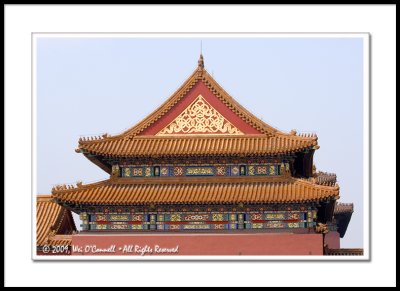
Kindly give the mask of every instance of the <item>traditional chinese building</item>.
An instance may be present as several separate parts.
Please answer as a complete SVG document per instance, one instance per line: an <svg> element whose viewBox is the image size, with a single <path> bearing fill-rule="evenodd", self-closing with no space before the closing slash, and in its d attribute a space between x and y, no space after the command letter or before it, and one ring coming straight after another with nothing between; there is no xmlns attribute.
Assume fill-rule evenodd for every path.
<svg viewBox="0 0 400 291"><path fill-rule="evenodd" d="M324 250L340 248L339 237L343 237L353 210L341 211L336 175L316 172L313 160L314 152L319 148L317 135L313 134L298 134L294 129L289 133L282 132L260 120L231 97L207 72L201 55L196 69L183 85L158 108L135 126L118 135L112 136L105 134L101 136L80 139L76 150L110 175L109 179L93 184L60 185L53 188L52 199L61 207L79 214L82 221L82 231L77 236L77 244L82 237L87 241L96 238L131 236L137 234L136 239L149 235L149 241L158 242L179 233L181 242L191 236L181 237L187 234L197 234L189 245L201 244L207 249L206 237L213 236L213 245L218 245L218 240L234 254L254 254L249 249L256 248L255 254L311 254L322 255ZM246 244L242 251L235 251L236 244Z"/></svg>

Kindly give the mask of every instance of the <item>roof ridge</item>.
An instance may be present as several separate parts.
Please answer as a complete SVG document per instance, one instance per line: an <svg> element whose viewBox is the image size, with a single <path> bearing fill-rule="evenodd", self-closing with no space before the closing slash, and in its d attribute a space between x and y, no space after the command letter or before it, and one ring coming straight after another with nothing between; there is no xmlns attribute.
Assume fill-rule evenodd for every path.
<svg viewBox="0 0 400 291"><path fill-rule="evenodd" d="M292 138L296 138L300 140L308 139L313 140L318 140L318 137L316 133L297 133L297 131L292 130L291 132L287 133L280 131L275 133L275 135L278 135Z"/></svg>
<svg viewBox="0 0 400 291"><path fill-rule="evenodd" d="M316 134L301 135L296 135L288 133L280 132L276 132L274 135L256 134L235 135L223 134L193 134L187 135L183 134L165 135L160 136L158 135L144 135L142 136L138 135L132 136L128 135L124 136L121 134L113 136L104 136L106 135L99 136L83 137L79 139L79 145L88 144L97 144L109 141L117 140L121 139L126 140L133 139L137 140L162 139L182 139L201 138L205 139L210 138L223 138L238 139L257 138L264 139L281 137L286 138L294 139L300 141L308 140L317 142L318 138ZM79 153L79 148L75 150Z"/></svg>
<svg viewBox="0 0 400 291"><path fill-rule="evenodd" d="M198 181L195 183L171 183L173 184L159 183L151 184L147 183L133 184L109 184L100 188L87 189L83 191L78 190L72 193L55 193L59 202L101 204L115 204L120 205L131 204L140 205L148 203L165 204L176 203L180 204L195 203L236 203L240 202L257 203L307 202L331 199L338 200L339 194L336 189L322 189L316 185L310 185L310 188L300 184L294 178L291 185L283 181L240 183L235 183L231 181L226 183L207 183L203 184ZM262 192L262 195L254 196L254 191Z"/></svg>
<svg viewBox="0 0 400 291"><path fill-rule="evenodd" d="M75 184L60 184L53 187L51 193L52 191L52 193L51 197L54 198L54 194L58 192L63 193L73 192L74 190L79 189L85 189L92 188L98 186L106 185L110 183L111 179L107 179L105 180L104 180L88 184L82 184L82 182L78 182L74 185Z"/></svg>
<svg viewBox="0 0 400 291"><path fill-rule="evenodd" d="M36 196L36 200L37 204L39 202L52 202L52 198L53 198L51 195L43 194L39 195Z"/></svg>
<svg viewBox="0 0 400 291"><path fill-rule="evenodd" d="M67 193L76 191L77 189L82 190L95 188L107 185L125 186L134 185L149 185L166 184L171 185L194 184L255 184L253 183L266 184L278 183L285 184L285 183L300 184L306 186L323 190L339 190L339 186L330 186L317 184L300 178L277 176L265 177L247 176L245 177L186 177L185 179L168 177L164 178L112 178L89 184L87 184L75 187L65 188L66 187L53 188L52 193L52 199L58 193Z"/></svg>
<svg viewBox="0 0 400 291"><path fill-rule="evenodd" d="M134 138L138 140L141 139L171 139L182 138L186 139L195 138L201 138L205 139L210 138L227 138L236 139L257 138L266 139L281 136L285 138L291 138L301 140L314 140L319 139L315 136L302 136L283 133L278 133L274 136L270 136L262 134L255 134L235 135L225 134L227 133L221 134L216 134L186 134L160 135L146 135L140 136L142 135L132 136L124 136L123 139L130 139ZM79 143L82 144L91 143L91 144L119 139L121 136L112 136L108 137L104 137L92 139L88 138L83 138L79 139Z"/></svg>
<svg viewBox="0 0 400 291"><path fill-rule="evenodd" d="M339 190L340 188L337 182L334 186L328 185L324 185L316 183L311 181L307 178L294 178L294 177L292 178L296 180L300 183L308 185L312 185L313 187L317 187L323 189L337 189Z"/></svg>
<svg viewBox="0 0 400 291"><path fill-rule="evenodd" d="M143 140L154 139L173 139L180 138L184 139L199 138L207 139L208 138L230 138L234 139L257 138L271 138L271 137L261 134L233 135L227 134L191 134L190 135L186 134L178 135L180 134L166 135L148 135L126 136L122 139L134 139L138 140L143 139ZM92 143L92 144L96 143L109 141L121 138L118 136L108 137L104 138L91 140L89 139L80 139L80 144Z"/></svg>
<svg viewBox="0 0 400 291"><path fill-rule="evenodd" d="M64 184L55 186L52 190L52 194L51 198L54 198L54 194L59 193L64 193L73 192L78 189L82 190L94 188L99 187L106 185L143 185L166 184L173 184L171 185L180 184L233 184L242 184L258 182L258 183L262 182L267 183L279 182L282 183L287 182L287 177L276 176L272 177L251 177L249 181L249 177L187 177L183 180L180 178L173 178L169 177L163 178L111 178L97 182L88 184L83 184L75 188L71 183L69 188ZM266 182L265 178L269 179Z"/></svg>
<svg viewBox="0 0 400 291"><path fill-rule="evenodd" d="M231 110L234 109L233 111L237 114L247 123L258 123L263 126L257 127L255 128L258 130L264 131L263 127L268 129L268 133L271 134L271 132L276 133L281 131L275 128L264 122L244 107L227 92L209 73L205 69L205 77L202 78L202 80L208 79L207 81L212 82L211 86L217 87L223 94L222 98L218 95L222 95L218 91L214 92L210 86L209 87L206 81L205 84L222 102L221 98L231 102L230 106L228 106ZM243 113L248 118L243 118ZM252 124L253 127L256 124Z"/></svg>

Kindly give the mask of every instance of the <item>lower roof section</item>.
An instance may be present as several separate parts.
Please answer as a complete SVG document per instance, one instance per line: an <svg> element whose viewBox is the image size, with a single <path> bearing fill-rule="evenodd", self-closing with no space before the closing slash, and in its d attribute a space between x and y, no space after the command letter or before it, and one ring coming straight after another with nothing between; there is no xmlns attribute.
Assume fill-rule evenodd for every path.
<svg viewBox="0 0 400 291"><path fill-rule="evenodd" d="M50 237L48 243L52 246L70 246L72 241L72 234L68 235L57 235Z"/></svg>
<svg viewBox="0 0 400 291"><path fill-rule="evenodd" d="M38 246L46 245L47 244L51 244L49 241L53 239L57 239L53 241L54 245L65 245L68 240L70 240L70 236L58 236L57 233L60 232L71 232L76 231L76 229L72 216L71 212L67 209L62 207L56 203L54 203L53 198L49 195L37 195L36 214L36 242ZM67 229L62 229L63 227Z"/></svg>
<svg viewBox="0 0 400 291"><path fill-rule="evenodd" d="M288 203L325 201L339 198L339 186L332 186L318 185L305 180L288 177L234 177L208 177L206 178L186 178L182 179L168 178L149 179L125 178L115 178L91 184L74 186L60 186L53 188L52 195L59 202L78 204L113 205L177 204L220 204L243 203Z"/></svg>
<svg viewBox="0 0 400 291"><path fill-rule="evenodd" d="M341 238L343 238L347 230L350 221L354 210L354 206L353 203L337 203L335 204L334 215L335 220L336 218L339 233Z"/></svg>
<svg viewBox="0 0 400 291"><path fill-rule="evenodd" d="M336 215L344 214L348 214L350 215L352 214L354 210L354 206L353 203L336 203L334 213Z"/></svg>

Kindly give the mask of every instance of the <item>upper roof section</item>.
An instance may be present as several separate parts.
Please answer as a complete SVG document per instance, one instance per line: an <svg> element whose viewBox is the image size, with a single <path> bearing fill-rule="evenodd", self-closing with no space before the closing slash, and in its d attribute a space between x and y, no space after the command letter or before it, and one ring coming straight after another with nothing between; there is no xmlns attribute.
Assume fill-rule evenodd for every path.
<svg viewBox="0 0 400 291"><path fill-rule="evenodd" d="M252 136L239 136L235 137L225 136L183 136L178 138L174 137L145 137L139 136L131 139L129 138L125 139L96 141L84 144L83 148L88 153L104 156L137 157L178 156L193 155L205 156L206 155L256 155L279 154L294 152L317 145L315 140L307 140L297 137L291 138L283 136L266 138L267 137L251 135Z"/></svg>
<svg viewBox="0 0 400 291"><path fill-rule="evenodd" d="M280 131L265 123L248 111L230 96L208 73L204 68L204 61L201 55L196 69L177 91L171 96L157 109L136 125L122 133L115 136L104 135L98 138L80 139L77 151L96 155L117 156L134 156L138 153L145 156L154 154L146 151L153 151L153 147L146 146L151 143L159 144L157 153L161 155L167 150L161 145L173 139L172 145L179 151L179 145L189 143L191 149L197 138L210 139L214 140L214 138L226 140L227 144L231 143L238 143L249 137L256 139L258 144L263 148L259 151L265 154L297 151L307 148L317 146L317 135L297 135L295 130L288 134Z"/></svg>

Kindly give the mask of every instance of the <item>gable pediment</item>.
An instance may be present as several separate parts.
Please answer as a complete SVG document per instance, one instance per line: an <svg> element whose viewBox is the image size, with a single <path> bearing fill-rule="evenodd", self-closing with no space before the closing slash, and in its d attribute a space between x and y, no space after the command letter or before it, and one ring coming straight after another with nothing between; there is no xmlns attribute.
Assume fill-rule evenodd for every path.
<svg viewBox="0 0 400 291"><path fill-rule="evenodd" d="M245 121L224 102L217 97L213 91L209 89L207 85L202 80L198 80L179 101L162 114L159 119L147 128L142 131L139 135L151 136L201 134L226 134L230 135L251 134L262 134L260 131Z"/></svg>
<svg viewBox="0 0 400 291"><path fill-rule="evenodd" d="M243 135L243 132L241 131L230 122L208 102L205 99L200 93L195 100L181 113L170 123L157 133L156 135L186 134L218 134L239 135Z"/></svg>

